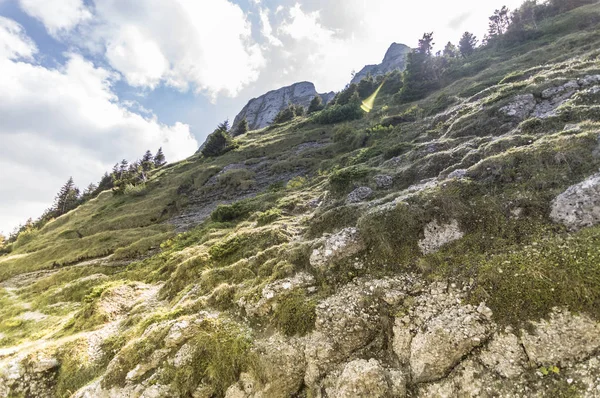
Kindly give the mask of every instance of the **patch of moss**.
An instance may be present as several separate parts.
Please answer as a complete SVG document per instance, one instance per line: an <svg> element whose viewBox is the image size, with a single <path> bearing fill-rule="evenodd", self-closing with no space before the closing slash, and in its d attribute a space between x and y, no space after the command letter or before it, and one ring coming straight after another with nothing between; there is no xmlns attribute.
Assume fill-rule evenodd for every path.
<svg viewBox="0 0 600 398"><path fill-rule="evenodd" d="M495 319L503 323L518 324L526 320L535 320L547 316L553 307L566 307L575 312L585 312L600 320L600 227L595 227L570 235L559 235L533 242L527 246L514 247L504 253L492 256L480 265L477 287L473 297L474 301L485 301L494 312Z"/></svg>
<svg viewBox="0 0 600 398"><path fill-rule="evenodd" d="M316 318L316 302L306 297L306 292L302 289L296 289L286 294L280 301L274 311L272 322L282 333L288 336L292 336L296 335L303 336L314 329Z"/></svg>
<svg viewBox="0 0 600 398"><path fill-rule="evenodd" d="M232 322L223 320L205 320L200 326L199 332L187 342L191 349L189 365L179 367L168 366L162 376L162 381L171 385L176 396L190 396L200 384L209 386L215 397L223 397L227 388L237 380L241 372L249 369L252 362L251 347L251 337L249 331Z"/></svg>

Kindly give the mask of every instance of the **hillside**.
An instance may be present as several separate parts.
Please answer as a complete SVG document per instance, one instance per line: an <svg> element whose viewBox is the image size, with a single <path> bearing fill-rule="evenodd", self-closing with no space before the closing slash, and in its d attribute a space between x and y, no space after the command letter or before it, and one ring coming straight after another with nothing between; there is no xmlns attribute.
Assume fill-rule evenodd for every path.
<svg viewBox="0 0 600 398"><path fill-rule="evenodd" d="M370 111L358 119L325 125L330 109L234 137L238 147L213 158L200 154L153 171L144 190L117 196L109 190L39 229L19 235L8 253L0 255L0 397L343 397L596 397L600 395L600 22L600 6L597 2L542 21L537 35L519 44L481 49L454 71L452 77L421 100L402 103L383 83Z"/></svg>

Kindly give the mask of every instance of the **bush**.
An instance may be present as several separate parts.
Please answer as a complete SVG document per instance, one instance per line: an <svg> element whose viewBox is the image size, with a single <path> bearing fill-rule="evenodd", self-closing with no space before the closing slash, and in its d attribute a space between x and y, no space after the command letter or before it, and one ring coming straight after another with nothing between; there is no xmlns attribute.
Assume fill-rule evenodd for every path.
<svg viewBox="0 0 600 398"><path fill-rule="evenodd" d="M247 217L252 210L250 205L247 202L242 201L227 205L218 205L216 209L211 213L211 219L216 222L229 222L241 219Z"/></svg>
<svg viewBox="0 0 600 398"><path fill-rule="evenodd" d="M126 196L139 197L143 196L147 193L147 189L145 184L141 184L137 185L127 184L124 189L124 193Z"/></svg>
<svg viewBox="0 0 600 398"><path fill-rule="evenodd" d="M258 214L257 220L258 226L263 226L271 223L277 220L281 215L281 210L277 209L271 209L269 210Z"/></svg>
<svg viewBox="0 0 600 398"><path fill-rule="evenodd" d="M349 189L354 183L363 179L369 174L370 170L363 166L353 166L346 168L337 170L332 173L329 178L329 183L333 191L338 193L343 192Z"/></svg>
<svg viewBox="0 0 600 398"><path fill-rule="evenodd" d="M316 114L313 119L316 123L323 124L330 124L359 119L365 114L360 107L361 103L357 93L355 99L355 100L345 105L333 105Z"/></svg>
<svg viewBox="0 0 600 398"><path fill-rule="evenodd" d="M295 116L295 108L294 106L290 104L290 105L282 110L277 114L273 120L274 125L275 124L279 124L287 122L292 120Z"/></svg>

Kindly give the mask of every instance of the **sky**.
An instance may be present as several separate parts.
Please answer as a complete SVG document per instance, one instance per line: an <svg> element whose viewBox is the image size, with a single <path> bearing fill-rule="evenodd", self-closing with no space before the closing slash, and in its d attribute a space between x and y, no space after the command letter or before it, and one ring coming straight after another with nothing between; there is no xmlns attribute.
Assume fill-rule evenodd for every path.
<svg viewBox="0 0 600 398"><path fill-rule="evenodd" d="M423 32L433 32L437 48L441 49L448 40L456 43L465 30L482 38L487 28L487 17L503 5L515 9L523 0L426 0L418 1L386 0L14 0L0 0L0 233L7 234L30 217L36 218L51 205L57 192L71 175L80 189L97 180L120 159L137 160L148 149L154 152L162 146L168 161L177 161L192 155L218 123L233 118L249 100L271 90L300 81L312 81L319 92L339 91L350 81L352 71L359 71L364 65L380 63L390 43L396 42L415 47Z"/></svg>

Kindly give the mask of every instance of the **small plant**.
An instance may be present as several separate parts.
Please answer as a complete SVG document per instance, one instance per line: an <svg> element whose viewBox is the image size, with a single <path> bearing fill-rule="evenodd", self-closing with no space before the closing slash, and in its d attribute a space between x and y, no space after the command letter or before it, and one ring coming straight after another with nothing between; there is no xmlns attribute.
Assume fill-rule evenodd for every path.
<svg viewBox="0 0 600 398"><path fill-rule="evenodd" d="M277 209L271 209L267 211L258 214L257 221L258 226L262 226L273 223L275 221L281 216L281 210Z"/></svg>
<svg viewBox="0 0 600 398"><path fill-rule="evenodd" d="M277 328L283 333L288 336L292 336L296 335L303 336L314 329L316 317L316 305L314 301L307 298L303 289L296 289L285 296L275 310L273 317L274 322Z"/></svg>
<svg viewBox="0 0 600 398"><path fill-rule="evenodd" d="M126 196L139 197L143 196L147 194L147 189L145 184L141 184L137 185L127 184L124 189L124 193Z"/></svg>

